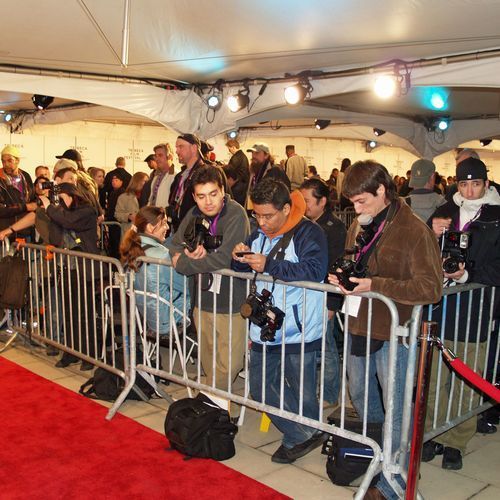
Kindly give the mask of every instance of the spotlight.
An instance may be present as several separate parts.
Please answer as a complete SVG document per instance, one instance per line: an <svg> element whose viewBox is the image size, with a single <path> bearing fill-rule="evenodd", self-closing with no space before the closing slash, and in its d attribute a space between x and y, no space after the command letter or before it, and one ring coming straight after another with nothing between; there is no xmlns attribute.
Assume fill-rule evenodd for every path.
<svg viewBox="0 0 500 500"><path fill-rule="evenodd" d="M222 103L222 101L219 94L212 93L207 99L207 104L209 108L214 110L215 111L216 111L221 107Z"/></svg>
<svg viewBox="0 0 500 500"><path fill-rule="evenodd" d="M300 83L295 84L295 85L285 88L284 93L284 97L287 104L294 105L301 104L305 99L310 91L310 88Z"/></svg>
<svg viewBox="0 0 500 500"><path fill-rule="evenodd" d="M234 95L229 96L227 100L227 105L231 112L237 112L248 106L249 100L248 91L238 91L238 93Z"/></svg>
<svg viewBox="0 0 500 500"><path fill-rule="evenodd" d="M484 146L488 146L492 141L492 139L481 139L480 141L480 145L484 147Z"/></svg>
<svg viewBox="0 0 500 500"><path fill-rule="evenodd" d="M387 132L386 131L378 128L373 128L374 135L376 135L378 137L383 135Z"/></svg>
<svg viewBox="0 0 500 500"><path fill-rule="evenodd" d="M44 110L48 108L52 103L54 99L54 97L35 94L34 96L33 94L32 100L36 108L40 110Z"/></svg>
<svg viewBox="0 0 500 500"><path fill-rule="evenodd" d="M374 91L377 96L383 99L387 99L395 95L397 87L396 77L388 75L383 75L378 77L375 81L374 87Z"/></svg>
<svg viewBox="0 0 500 500"><path fill-rule="evenodd" d="M232 130L227 133L228 140L229 139L236 139L239 133L238 130Z"/></svg>
<svg viewBox="0 0 500 500"><path fill-rule="evenodd" d="M13 116L12 115L11 113L6 113L4 116L4 120L5 122L9 122L11 121Z"/></svg>
<svg viewBox="0 0 500 500"><path fill-rule="evenodd" d="M0 110L0 114L5 114L5 111L4 110Z"/></svg>
<svg viewBox="0 0 500 500"><path fill-rule="evenodd" d="M372 140L371 141L370 140L368 144L369 146L369 147L373 149L374 148L377 146L377 142Z"/></svg>
<svg viewBox="0 0 500 500"><path fill-rule="evenodd" d="M329 126L331 122L331 120L317 119L316 119L314 123L317 130L322 130Z"/></svg>
<svg viewBox="0 0 500 500"><path fill-rule="evenodd" d="M439 110L443 109L445 105L445 101L441 94L437 93L434 93L431 95L430 102L431 105L434 109Z"/></svg>
<svg viewBox="0 0 500 500"><path fill-rule="evenodd" d="M377 142L372 140L370 141L366 141L365 144L365 150L367 153L371 153L373 149L375 149L377 146Z"/></svg>
<svg viewBox="0 0 500 500"><path fill-rule="evenodd" d="M437 120L437 128L442 131L443 131L447 130L449 126L449 121L446 119L442 118Z"/></svg>

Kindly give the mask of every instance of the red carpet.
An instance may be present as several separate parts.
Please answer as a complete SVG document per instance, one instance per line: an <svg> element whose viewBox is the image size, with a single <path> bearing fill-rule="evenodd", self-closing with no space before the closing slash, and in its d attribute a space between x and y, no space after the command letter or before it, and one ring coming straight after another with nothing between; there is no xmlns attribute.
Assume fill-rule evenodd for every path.
<svg viewBox="0 0 500 500"><path fill-rule="evenodd" d="M203 459L184 460L177 452L165 451L169 444L165 437L122 415L116 415L110 423L104 419L107 409L0 357L0 412L2 424L0 431L0 495L1 499L103 499L166 499L171 498L224 499L281 499L286 497L266 486L215 461Z"/></svg>

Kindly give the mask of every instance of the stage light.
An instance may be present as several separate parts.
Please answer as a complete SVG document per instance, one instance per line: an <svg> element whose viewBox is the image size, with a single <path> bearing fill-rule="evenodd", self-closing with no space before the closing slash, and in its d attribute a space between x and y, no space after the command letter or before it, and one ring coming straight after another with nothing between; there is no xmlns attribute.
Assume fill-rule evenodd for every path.
<svg viewBox="0 0 500 500"><path fill-rule="evenodd" d="M378 136L378 137L383 135L387 132L386 131L378 128L373 128L374 135Z"/></svg>
<svg viewBox="0 0 500 500"><path fill-rule="evenodd" d="M243 109L248 106L249 102L249 97L247 91L238 91L238 93L234 95L229 96L227 100L227 105L231 112L237 112Z"/></svg>
<svg viewBox="0 0 500 500"><path fill-rule="evenodd" d="M397 89L397 85L396 78L392 75L383 75L378 77L375 81L374 87L374 91L377 96L383 99L387 99L395 95Z"/></svg>
<svg viewBox="0 0 500 500"><path fill-rule="evenodd" d="M446 119L442 118L437 120L437 128L442 131L443 131L447 130L449 126L449 121Z"/></svg>
<svg viewBox="0 0 500 500"><path fill-rule="evenodd" d="M36 108L40 110L44 110L47 109L54 100L54 98L50 96L46 96L36 94L32 96L32 100Z"/></svg>
<svg viewBox="0 0 500 500"><path fill-rule="evenodd" d="M480 145L484 147L489 145L492 141L492 139L481 139L480 141Z"/></svg>
<svg viewBox="0 0 500 500"><path fill-rule="evenodd" d="M437 93L434 93L431 95L430 102L431 105L434 109L439 110L443 109L445 105L445 101L441 94Z"/></svg>
<svg viewBox="0 0 500 500"><path fill-rule="evenodd" d="M229 139L236 139L239 133L238 130L232 130L227 133L228 140Z"/></svg>
<svg viewBox="0 0 500 500"><path fill-rule="evenodd" d="M222 101L219 94L214 94L210 95L207 99L207 104L209 108L214 110L215 111L216 111L221 107L222 103Z"/></svg>
<svg viewBox="0 0 500 500"><path fill-rule="evenodd" d="M320 119L316 119L314 123L317 130L322 130L329 126L331 122L331 120Z"/></svg>
<svg viewBox="0 0 500 500"><path fill-rule="evenodd" d="M6 113L4 116L4 120L5 122L9 122L11 121L13 116L12 115L11 113Z"/></svg>
<svg viewBox="0 0 500 500"><path fill-rule="evenodd" d="M369 146L369 147L373 149L374 148L377 146L377 142L372 140L371 141L370 140L368 144Z"/></svg>
<svg viewBox="0 0 500 500"><path fill-rule="evenodd" d="M304 100L309 92L309 89L305 86L299 83L295 84L295 85L285 88L284 93L284 97L287 104L294 105L301 104Z"/></svg>

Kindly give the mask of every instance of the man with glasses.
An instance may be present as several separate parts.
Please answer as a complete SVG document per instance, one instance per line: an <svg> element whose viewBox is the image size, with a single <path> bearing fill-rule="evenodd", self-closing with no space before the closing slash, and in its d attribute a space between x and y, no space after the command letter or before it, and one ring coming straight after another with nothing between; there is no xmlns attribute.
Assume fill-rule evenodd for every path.
<svg viewBox="0 0 500 500"><path fill-rule="evenodd" d="M213 274L216 270L230 268L232 250L235 245L246 238L249 232L249 222L243 208L225 193L223 174L222 170L212 165L207 165L196 170L190 181L192 188L192 197L196 205L184 217L169 246L171 252L173 265L178 272L191 277L190 283L194 309L193 315L200 341L201 364L206 376L206 384L225 391L242 369L246 342L245 335L245 322L239 313L240 305L244 302L246 292L245 281L235 279L231 281L229 277Z"/></svg>
<svg viewBox="0 0 500 500"><path fill-rule="evenodd" d="M263 298L271 290L273 313L278 317L284 312L282 325L269 322L263 326L252 323L250 327L251 346L250 365L250 390L254 399L277 408L281 406L281 387L285 388L283 406L286 410L318 421L319 415L319 404L316 393L317 387L317 363L321 355L323 318L321 313L323 302L323 292L294 287L257 282L255 292ZM326 238L320 226L305 218L306 206L300 190L290 193L286 185L279 181L266 178L258 183L251 194L255 218L259 226L246 241L236 244L233 251L233 269L240 271L252 271L266 274L283 281L305 281L322 282L327 273L328 253ZM281 417L270 415L271 421L283 434L282 444L272 456L272 462L289 464L320 446L325 440L324 434L310 427L296 423ZM262 402L263 385L265 386L265 398ZM284 356L282 352L283 341L286 345ZM246 304L253 302L250 296ZM263 379L263 365L265 361L265 370Z"/></svg>

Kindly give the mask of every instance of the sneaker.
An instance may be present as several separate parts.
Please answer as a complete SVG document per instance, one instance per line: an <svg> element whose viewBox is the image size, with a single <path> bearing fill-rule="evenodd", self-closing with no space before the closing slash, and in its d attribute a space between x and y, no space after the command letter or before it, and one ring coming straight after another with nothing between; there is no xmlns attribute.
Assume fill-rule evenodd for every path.
<svg viewBox="0 0 500 500"><path fill-rule="evenodd" d="M291 448L287 448L282 444L271 457L272 462L286 464L293 463L295 460L304 456L318 447L322 445L324 441L328 438L328 434L320 431L304 442L297 445Z"/></svg>
<svg viewBox="0 0 500 500"><path fill-rule="evenodd" d="M436 455L442 455L444 451L444 446L441 444L431 440L423 444L421 459L422 462L428 462L434 459Z"/></svg>
<svg viewBox="0 0 500 500"><path fill-rule="evenodd" d="M497 432L497 427L493 424L488 421L484 416L481 416L477 421L477 432L483 434L492 434L496 432Z"/></svg>
<svg viewBox="0 0 500 500"><path fill-rule="evenodd" d="M462 456L460 450L453 448L449 447L445 447L443 455L442 466L443 469L454 470L458 470L462 469L463 464L462 463Z"/></svg>

